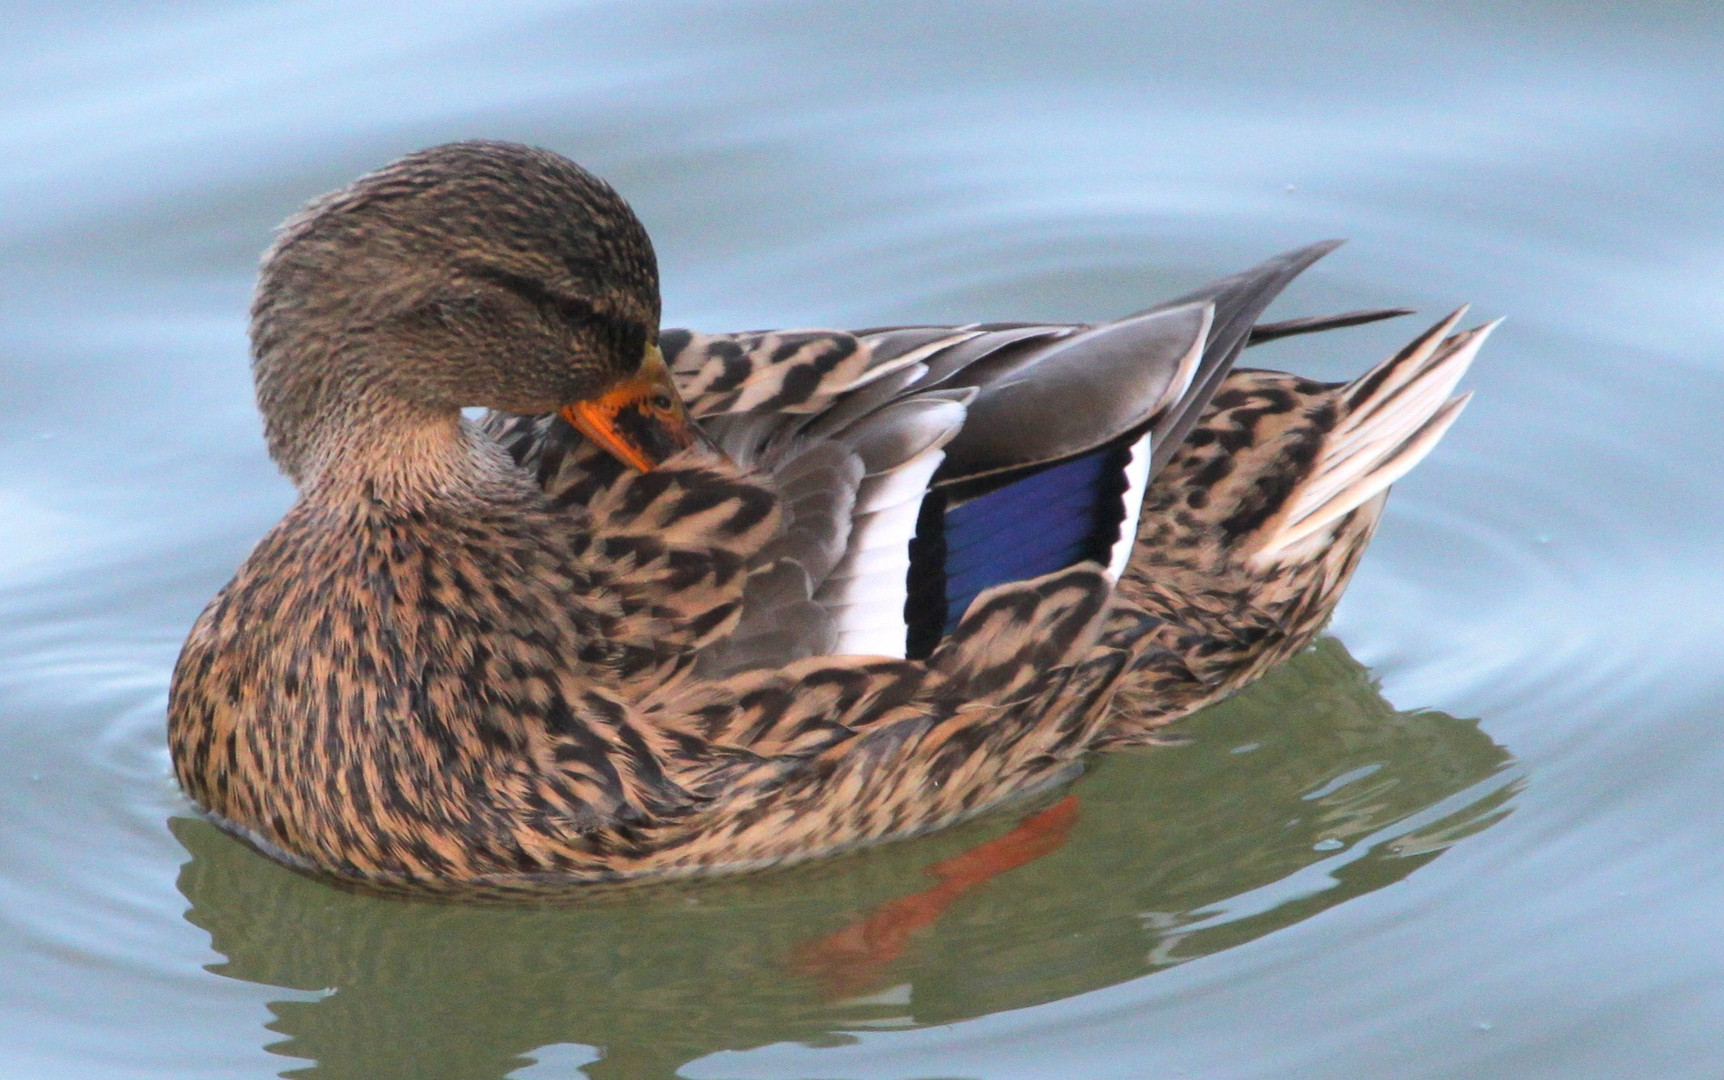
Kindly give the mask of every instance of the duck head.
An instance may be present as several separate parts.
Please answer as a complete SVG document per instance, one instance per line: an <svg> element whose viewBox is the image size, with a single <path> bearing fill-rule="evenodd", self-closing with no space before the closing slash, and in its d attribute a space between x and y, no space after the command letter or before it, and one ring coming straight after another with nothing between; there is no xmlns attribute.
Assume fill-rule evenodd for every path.
<svg viewBox="0 0 1724 1080"><path fill-rule="evenodd" d="M337 475L353 480L373 474L433 474L461 437L460 409L475 406L526 414L556 411L599 444L635 468L647 469L698 439L658 350L659 292L656 259L647 233L626 202L604 182L556 153L515 144L465 141L414 153L316 200L286 222L264 259L252 312L253 368L270 454L303 491Z"/></svg>

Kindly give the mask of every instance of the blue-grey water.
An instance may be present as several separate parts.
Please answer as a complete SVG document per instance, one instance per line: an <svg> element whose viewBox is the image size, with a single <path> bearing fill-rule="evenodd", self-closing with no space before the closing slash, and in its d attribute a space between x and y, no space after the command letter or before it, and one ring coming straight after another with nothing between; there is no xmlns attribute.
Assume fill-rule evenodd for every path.
<svg viewBox="0 0 1724 1080"><path fill-rule="evenodd" d="M0 10L0 1077L618 1078L1611 1078L1724 1076L1724 541L1724 78L1724 10L1708 3L727 3L10 3ZM1434 456L1404 483L1326 641L1253 689L1183 725L1192 743L1102 758L1076 786L1077 824L1054 853L936 905L935 916L857 959L831 944L935 887L925 868L1007 832L1015 816L797 871L537 907L463 907L354 897L279 869L201 822L170 782L162 724L169 669L188 623L292 496L264 455L250 393L243 318L256 259L275 223L309 197L415 147L472 135L527 140L570 154L625 191L654 234L663 267L667 324L711 328L1114 316L1314 238L1351 237L1278 305L1285 316L1377 304L1509 318L1468 378L1477 399ZM1265 347L1254 361L1336 379L1363 370L1417 328L1405 321Z"/></svg>

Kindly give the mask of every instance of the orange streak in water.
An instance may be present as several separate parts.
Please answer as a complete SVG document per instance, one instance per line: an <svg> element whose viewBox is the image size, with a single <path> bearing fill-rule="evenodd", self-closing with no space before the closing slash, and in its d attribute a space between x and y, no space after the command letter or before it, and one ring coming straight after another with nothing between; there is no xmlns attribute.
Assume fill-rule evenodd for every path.
<svg viewBox="0 0 1724 1080"><path fill-rule="evenodd" d="M1070 794L1055 805L1028 818L1007 833L959 855L927 867L925 871L940 882L931 888L880 904L868 916L825 936L797 946L789 962L792 973L819 980L830 1000L857 995L880 982L887 966L901 955L912 934L932 924L956 900L996 876L1047 855L1065 843L1078 817L1078 800Z"/></svg>

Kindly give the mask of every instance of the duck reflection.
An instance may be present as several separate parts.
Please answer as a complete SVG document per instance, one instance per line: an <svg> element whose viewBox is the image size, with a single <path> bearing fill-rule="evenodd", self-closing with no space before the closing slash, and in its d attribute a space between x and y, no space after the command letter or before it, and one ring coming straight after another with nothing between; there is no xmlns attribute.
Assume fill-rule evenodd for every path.
<svg viewBox="0 0 1724 1080"><path fill-rule="evenodd" d="M1470 722L1432 711L1396 712L1337 641L1327 638L1241 695L1182 724L1190 744L1121 752L1095 759L1082 782L1013 818L1003 814L917 841L786 871L512 906L478 906L351 895L278 867L196 818L169 823L191 856L179 879L192 922L210 933L222 976L323 995L274 1003L275 1052L307 1062L283 1073L323 1080L504 1076L530 1065L536 1048L572 1042L596 1048L601 1058L584 1069L593 1079L673 1077L681 1065L711 1052L788 1041L829 1045L862 1028L937 1025L1095 990L1249 940L1401 879L1454 842L1504 816L1519 785L1510 755Z"/></svg>

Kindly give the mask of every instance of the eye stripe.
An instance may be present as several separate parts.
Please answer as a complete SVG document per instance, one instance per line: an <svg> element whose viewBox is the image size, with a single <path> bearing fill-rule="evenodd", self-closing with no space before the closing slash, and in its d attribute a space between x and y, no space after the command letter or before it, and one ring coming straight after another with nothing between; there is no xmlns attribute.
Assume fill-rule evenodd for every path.
<svg viewBox="0 0 1724 1080"><path fill-rule="evenodd" d="M649 330L637 322L621 319L595 309L586 300L549 290L538 280L493 265L473 264L460 268L468 276L491 283L508 290L542 311L553 314L567 325L585 330L611 345L617 354L632 363L643 355L650 336Z"/></svg>
<svg viewBox="0 0 1724 1080"><path fill-rule="evenodd" d="M556 313L570 323L581 324L604 318L585 301L575 297L554 293L537 280L502 268L488 265L469 265L461 268L467 275L499 286L513 292L533 305Z"/></svg>

